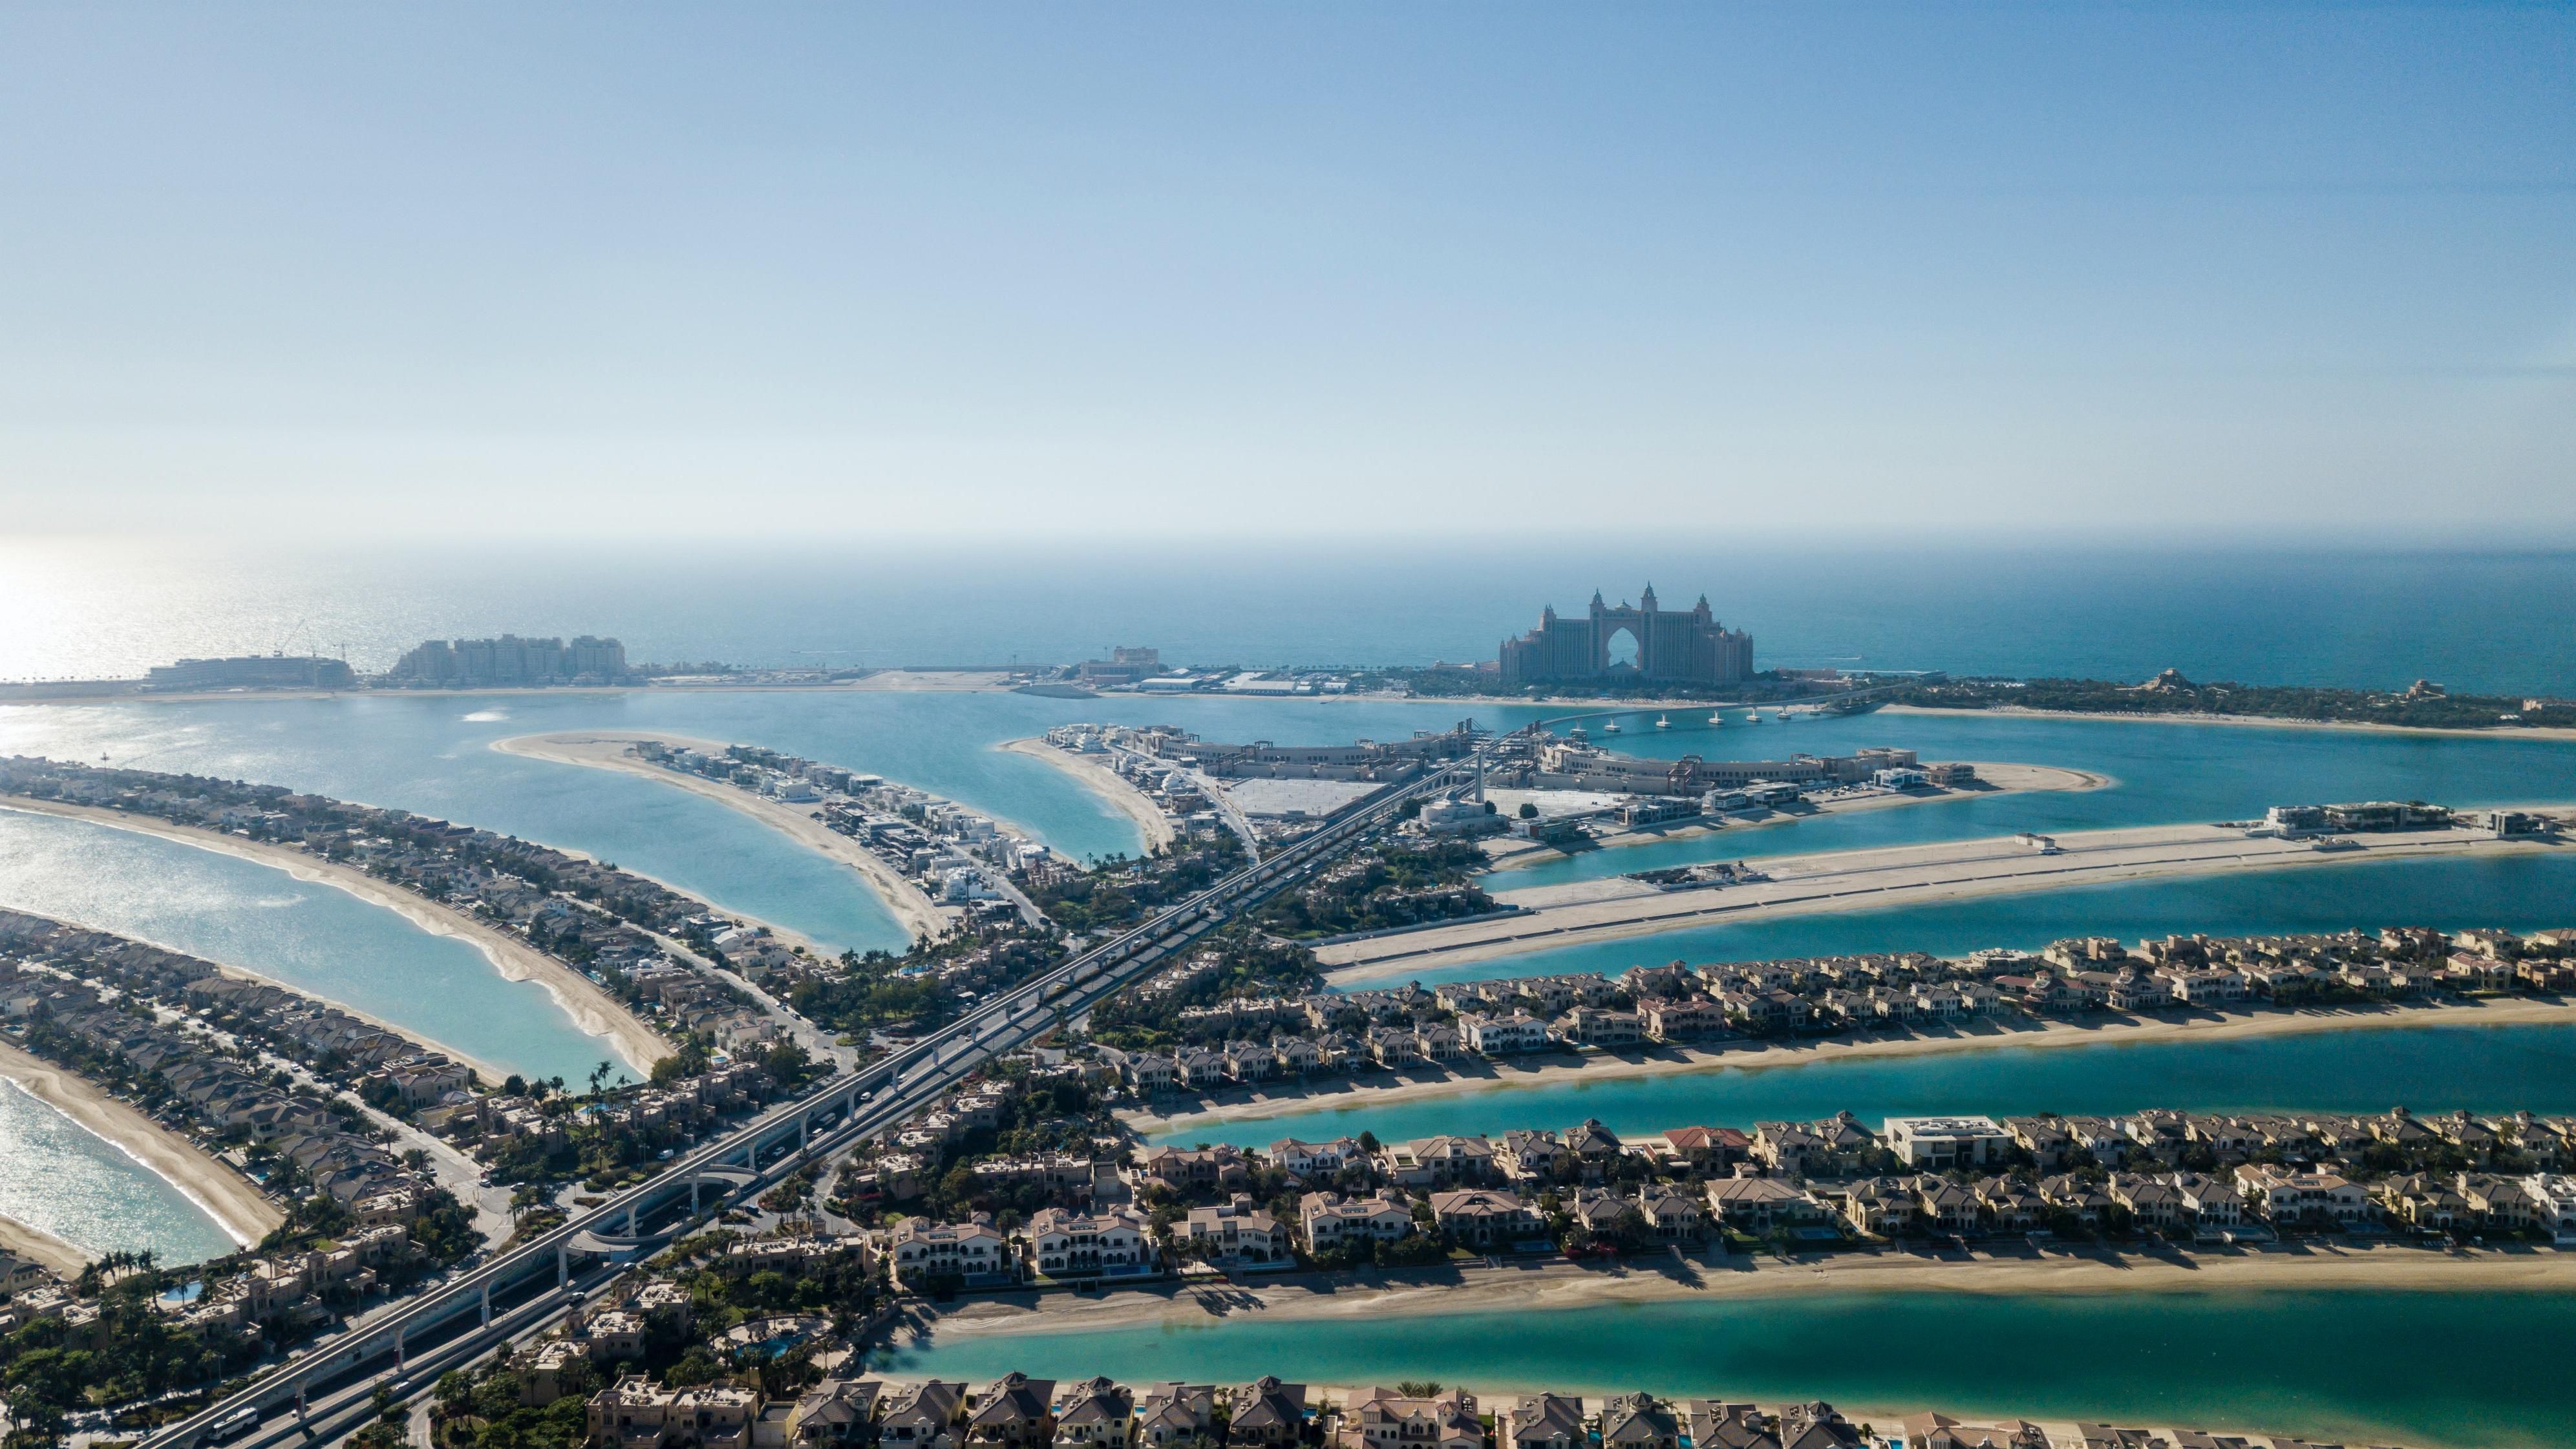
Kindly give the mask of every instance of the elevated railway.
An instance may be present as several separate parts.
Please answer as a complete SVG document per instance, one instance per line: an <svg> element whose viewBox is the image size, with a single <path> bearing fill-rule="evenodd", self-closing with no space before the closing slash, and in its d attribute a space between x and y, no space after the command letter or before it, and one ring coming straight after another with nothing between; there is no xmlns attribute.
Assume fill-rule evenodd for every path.
<svg viewBox="0 0 2576 1449"><path fill-rule="evenodd" d="M937 1032L856 1072L839 1074L680 1155L655 1176L434 1286L376 1311L344 1331L254 1375L235 1392L144 1437L140 1449L191 1449L214 1442L256 1449L333 1437L364 1422L379 1384L389 1385L399 1403L422 1393L437 1374L559 1319L582 1293L614 1277L618 1260L686 1230L726 1204L755 1197L815 1158L826 1158L907 1121L986 1062L1053 1031L1057 1017L1075 1015L1171 962L1204 936L1396 823L1407 804L1468 784L1500 742L1487 739L1468 754L1336 811L1319 830L1243 867L1142 923L987 1001Z"/></svg>

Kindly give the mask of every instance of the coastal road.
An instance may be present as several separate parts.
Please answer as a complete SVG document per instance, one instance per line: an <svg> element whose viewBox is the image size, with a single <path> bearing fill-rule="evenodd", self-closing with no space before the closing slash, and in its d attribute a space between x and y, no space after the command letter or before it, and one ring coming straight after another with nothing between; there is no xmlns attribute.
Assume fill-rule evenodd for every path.
<svg viewBox="0 0 2576 1449"><path fill-rule="evenodd" d="M1141 767L1149 766L1171 770L1190 780L1211 803L1230 829L1240 837L1246 848L1248 861L1258 863L1262 857L1261 842L1249 819L1218 782L1198 771L1185 768L1178 763L1110 742L1108 750Z"/></svg>
<svg viewBox="0 0 2576 1449"><path fill-rule="evenodd" d="M1146 922L994 998L933 1035L858 1072L835 1076L687 1153L643 1184L611 1194L603 1204L404 1301L388 1305L361 1326L256 1375L234 1394L148 1435L144 1449L178 1449L206 1442L222 1426L224 1442L248 1449L305 1440L318 1394L338 1403L385 1378L400 1400L424 1393L437 1364L468 1361L546 1313L560 1314L574 1292L605 1275L587 1264L642 1253L703 1221L730 1201L753 1199L780 1180L907 1121L994 1057L1022 1048L1110 994L1166 966L1207 934L1398 822L1405 804L1474 778L1475 754L1346 807L1317 832L1159 912Z"/></svg>

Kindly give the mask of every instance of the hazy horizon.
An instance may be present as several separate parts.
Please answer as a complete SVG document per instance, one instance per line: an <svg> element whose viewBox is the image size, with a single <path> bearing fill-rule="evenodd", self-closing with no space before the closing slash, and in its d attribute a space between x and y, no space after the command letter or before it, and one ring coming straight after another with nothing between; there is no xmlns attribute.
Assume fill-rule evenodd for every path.
<svg viewBox="0 0 2576 1449"><path fill-rule="evenodd" d="M1663 538L1606 544L1565 540L1430 547L1365 539L1348 548L931 544L886 551L715 541L576 550L515 540L469 549L414 543L337 549L1 540L0 680L130 677L178 657L316 651L379 670L422 639L502 634L619 636L635 659L817 668L1076 662L1125 643L1157 646L1171 663L1270 667L1492 661L1498 642L1534 625L1543 606L1579 613L1595 588L1617 604L1654 585L1665 607L1686 607L1704 593L1721 621L1753 633L1759 667L1863 667L2139 679L2173 666L2198 679L2395 687L2424 676L2463 690L2566 694L2576 661L2563 601L2576 594L2576 551L1953 546L1719 547Z"/></svg>
<svg viewBox="0 0 2576 1449"><path fill-rule="evenodd" d="M2576 10L2255 7L885 7L847 8L162 6L0 12L0 170L13 199L0 257L0 522L10 535L489 546L496 542L1080 543L1470 540L2225 542L2542 546L2576 541Z"/></svg>

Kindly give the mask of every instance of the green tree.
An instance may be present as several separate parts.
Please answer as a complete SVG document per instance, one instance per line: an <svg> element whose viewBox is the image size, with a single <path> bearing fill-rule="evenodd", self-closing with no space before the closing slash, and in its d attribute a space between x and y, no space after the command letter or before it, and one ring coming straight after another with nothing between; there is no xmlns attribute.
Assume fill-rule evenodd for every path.
<svg viewBox="0 0 2576 1449"><path fill-rule="evenodd" d="M434 1385L433 1395L442 1416L456 1416L465 1413L471 1406L474 1386L472 1381L463 1371L452 1369L442 1374Z"/></svg>

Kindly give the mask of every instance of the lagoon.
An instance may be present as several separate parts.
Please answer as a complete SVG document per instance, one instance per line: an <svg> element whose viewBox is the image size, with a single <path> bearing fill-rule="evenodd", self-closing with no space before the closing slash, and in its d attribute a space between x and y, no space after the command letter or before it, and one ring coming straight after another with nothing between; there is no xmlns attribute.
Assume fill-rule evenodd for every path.
<svg viewBox="0 0 2576 1449"><path fill-rule="evenodd" d="M1445 728L1466 716L1500 729L1564 710L1433 702L1106 697L1073 701L1015 694L815 691L568 692L478 696L388 695L0 708L0 750L257 780L454 819L600 857L837 948L898 947L903 936L890 913L843 871L735 812L650 781L497 753L489 743L515 735L579 729L651 730L770 746L912 784L1016 823L1075 858L1133 852L1135 827L1059 771L994 747L1074 719L1180 724L1210 738L1327 743ZM1757 756L1797 749L1827 754L1879 742L1915 748L1927 758L2013 760L2097 770L2119 781L2110 789L1976 797L1600 851L1496 876L1495 889L1700 860L2004 834L2245 817L2286 799L2423 798L2463 804L2576 799L2576 743L2523 738L1992 716L1889 714L1797 724L1624 735L1620 748L1647 755Z"/></svg>
<svg viewBox="0 0 2576 1449"><path fill-rule="evenodd" d="M2576 742L2532 737L1957 713L1890 712L1795 723L1654 731L1631 718L1627 733L1595 741L1623 753L1656 758L1777 759L1794 752L1839 756L1873 744L1915 749L1926 760L1982 760L2058 766L2108 775L2114 783L2098 790L1974 794L1891 808L1823 815L1590 851L1494 875L1488 887L1497 890L1598 878L1686 863L1817 851L1871 849L1949 839L2256 818L2271 804L2398 798L2430 800L2457 806L2576 801Z"/></svg>
<svg viewBox="0 0 2576 1449"><path fill-rule="evenodd" d="M54 1234L97 1256L114 1251L152 1251L165 1265L196 1262L233 1252L236 1245L220 1226L173 1185L12 1082L0 1081L0 1200L0 1215Z"/></svg>
<svg viewBox="0 0 2576 1449"><path fill-rule="evenodd" d="M1189 1125L1161 1134L1158 1141L1263 1145L1288 1137L1317 1141L1369 1131L1388 1141L1533 1127L1559 1129L1596 1117L1623 1135L1651 1134L1686 1125L1750 1126L1763 1120L1810 1120L1848 1109L1872 1127L1888 1115L1972 1112L1998 1116L2034 1113L2111 1114L2158 1106L2199 1112L2292 1109L2381 1112L2400 1104L2422 1113L2450 1110L2576 1112L2576 1024L2482 1026L2464 1023L2188 1041L2105 1042L2043 1047L2004 1046L1899 1057L1808 1058L1770 1066L1734 1066L1637 1077L1484 1088L1457 1094L1319 1108L1266 1118Z"/></svg>
<svg viewBox="0 0 2576 1449"><path fill-rule="evenodd" d="M0 809L0 906L66 919L232 965L338 1002L515 1073L579 1080L614 1049L581 1031L539 983L506 981L479 950L461 940L429 934L399 915L326 885L301 881L278 869L222 853L88 822Z"/></svg>
<svg viewBox="0 0 2576 1449"><path fill-rule="evenodd" d="M2131 942L2174 934L2226 936L2321 933L2409 924L2454 929L2485 925L2527 932L2576 923L2576 852L2304 865L2273 871L2186 876L1975 897L1890 908L1776 916L1574 945L1405 972L1398 978L1428 984L1597 971L1614 976L1634 965L1684 960L1694 964L1917 950L1955 958L1991 946L2035 951L2060 938L2101 935Z"/></svg>
<svg viewBox="0 0 2576 1449"><path fill-rule="evenodd" d="M1426 1378L1488 1390L1634 1391L1776 1403L1819 1398L1878 1415L1936 1407L1948 1413L2199 1426L2420 1445L2530 1449L2576 1443L2576 1376L2566 1373L2565 1345L2576 1340L2576 1299L2545 1293L2345 1290L2011 1297L1956 1293L1828 1293L1509 1314L1212 1320L1203 1326L1135 1328L1086 1333L962 1335L881 1352L881 1367L982 1383L1012 1368L1067 1381L1102 1373L1133 1383L1172 1380L1239 1384L1269 1372L1293 1381L1354 1386Z"/></svg>

